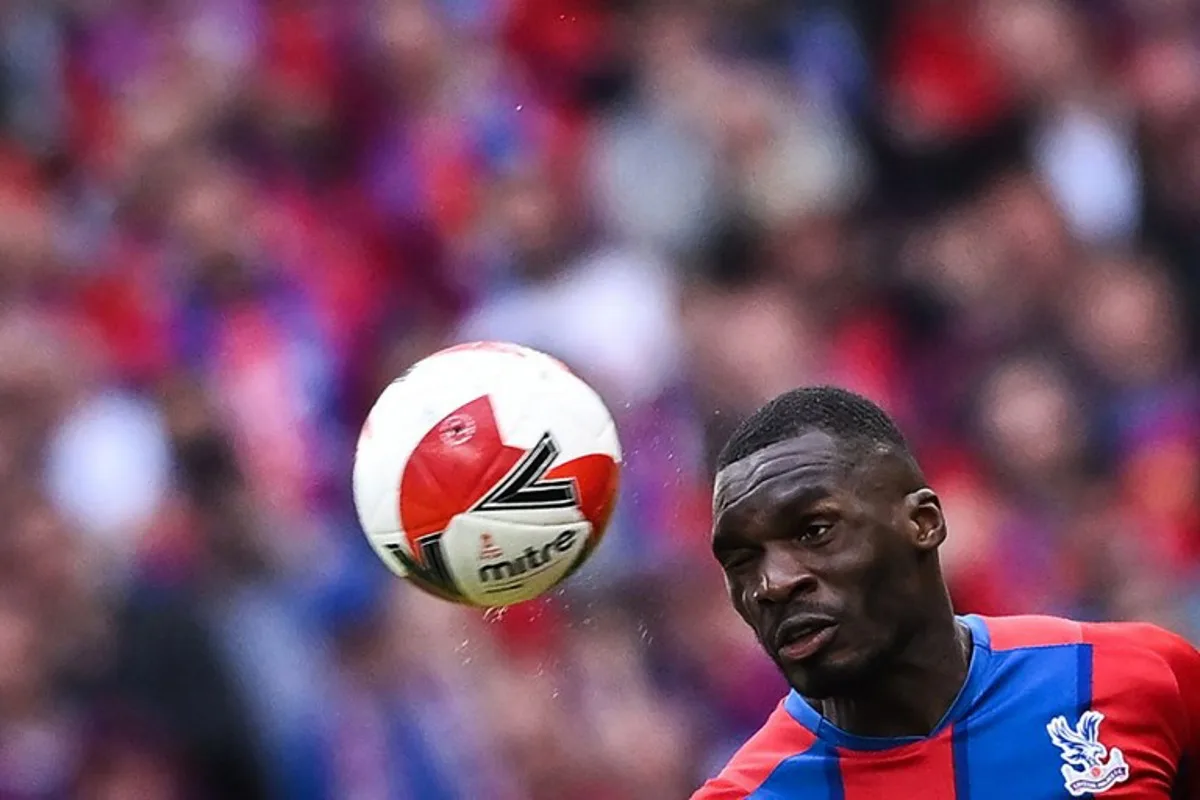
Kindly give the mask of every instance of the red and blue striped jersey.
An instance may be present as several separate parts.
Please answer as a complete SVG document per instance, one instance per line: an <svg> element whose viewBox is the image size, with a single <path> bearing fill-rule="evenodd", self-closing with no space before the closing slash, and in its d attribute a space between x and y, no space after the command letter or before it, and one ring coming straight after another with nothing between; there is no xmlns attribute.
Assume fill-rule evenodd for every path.
<svg viewBox="0 0 1200 800"><path fill-rule="evenodd" d="M893 739L855 736L834 726L794 692L783 700L762 728L735 755L722 772L693 795L692 800L870 800L887 797L941 800L1045 800L1076 797L1200 800L1200 653L1181 637L1147 624L1089 624L1040 616L986 618L972 615L960 618L973 633L973 650L966 682L942 721L929 736Z"/></svg>

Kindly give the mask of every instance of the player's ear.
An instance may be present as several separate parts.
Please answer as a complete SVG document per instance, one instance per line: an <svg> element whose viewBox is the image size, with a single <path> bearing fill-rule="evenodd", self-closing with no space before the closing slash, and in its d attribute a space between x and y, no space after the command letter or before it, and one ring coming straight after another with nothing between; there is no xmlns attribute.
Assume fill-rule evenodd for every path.
<svg viewBox="0 0 1200 800"><path fill-rule="evenodd" d="M908 529L911 533L913 544L919 549L929 551L936 550L944 541L947 535L945 520L938 497L932 489L925 487L907 495L905 499L905 507L908 519Z"/></svg>

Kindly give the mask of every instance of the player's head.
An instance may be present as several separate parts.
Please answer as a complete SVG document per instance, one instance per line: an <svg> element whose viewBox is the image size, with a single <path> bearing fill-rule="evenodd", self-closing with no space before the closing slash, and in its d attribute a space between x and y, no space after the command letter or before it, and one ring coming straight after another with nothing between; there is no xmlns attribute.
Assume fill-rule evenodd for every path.
<svg viewBox="0 0 1200 800"><path fill-rule="evenodd" d="M938 499L926 483L900 432L886 413L865 398L837 388L817 387L790 391L764 406L736 430L719 457L714 493L713 551L723 568L733 604L797 690L815 699L847 693L896 654L929 619L946 608L946 595L936 553L947 532Z"/></svg>

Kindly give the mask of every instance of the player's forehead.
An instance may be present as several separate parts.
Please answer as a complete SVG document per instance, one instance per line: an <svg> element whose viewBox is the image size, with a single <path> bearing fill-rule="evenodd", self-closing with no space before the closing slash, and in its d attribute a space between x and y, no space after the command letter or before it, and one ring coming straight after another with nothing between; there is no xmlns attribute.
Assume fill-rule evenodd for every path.
<svg viewBox="0 0 1200 800"><path fill-rule="evenodd" d="M768 515L780 507L793 504L803 497L815 498L823 494L834 494L848 489L850 474L854 465L843 442L824 431L814 430L769 446L727 466L718 473L714 484L713 507L715 523L749 514Z"/></svg>

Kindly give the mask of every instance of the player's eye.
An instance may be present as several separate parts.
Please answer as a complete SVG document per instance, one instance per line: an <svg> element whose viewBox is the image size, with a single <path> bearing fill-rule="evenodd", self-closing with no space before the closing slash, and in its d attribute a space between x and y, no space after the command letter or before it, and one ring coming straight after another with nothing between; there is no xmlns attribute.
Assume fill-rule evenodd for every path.
<svg viewBox="0 0 1200 800"><path fill-rule="evenodd" d="M833 528L833 523L826 521L811 521L802 525L795 535L795 539L804 543L812 543L824 539Z"/></svg>
<svg viewBox="0 0 1200 800"><path fill-rule="evenodd" d="M754 554L750 550L740 549L739 550L729 551L719 556L719 560L722 568L728 571L735 571L749 566L753 562Z"/></svg>

